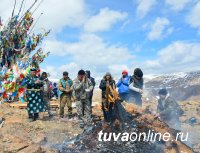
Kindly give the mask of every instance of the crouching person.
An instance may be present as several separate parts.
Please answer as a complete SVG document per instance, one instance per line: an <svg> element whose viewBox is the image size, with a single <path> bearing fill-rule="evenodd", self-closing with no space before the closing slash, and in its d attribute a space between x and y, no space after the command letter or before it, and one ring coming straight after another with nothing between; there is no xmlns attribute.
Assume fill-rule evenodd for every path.
<svg viewBox="0 0 200 153"><path fill-rule="evenodd" d="M91 82L86 76L86 74L84 70L80 70L76 79L74 80L73 85L74 92L74 96L76 103L76 107L79 121L80 125L80 128L84 128L85 125L87 125L91 124L92 119L91 116L91 112L90 97L90 93L93 89L93 86Z"/></svg>
<svg viewBox="0 0 200 153"><path fill-rule="evenodd" d="M158 113L157 116L159 116L161 120L165 122L169 126L174 129L179 130L181 125L180 124L179 118L183 113L183 111L178 104L173 98L169 96L168 91L165 89L161 89L158 94L159 94L160 99L158 100L157 113Z"/></svg>

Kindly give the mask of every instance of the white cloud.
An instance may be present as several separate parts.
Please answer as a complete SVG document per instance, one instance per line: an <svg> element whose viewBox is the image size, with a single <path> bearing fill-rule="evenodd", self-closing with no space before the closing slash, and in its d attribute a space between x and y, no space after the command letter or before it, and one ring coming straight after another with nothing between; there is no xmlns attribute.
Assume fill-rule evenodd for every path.
<svg viewBox="0 0 200 153"><path fill-rule="evenodd" d="M200 62L199 60L200 56L199 52L200 48L200 43L198 42L192 42L176 41L166 47L162 49L158 52L158 56L156 60L150 60L145 62L144 64L144 68L148 71L155 72L155 71L164 73L171 72L189 71L194 70L199 66L200 66Z"/></svg>
<svg viewBox="0 0 200 153"><path fill-rule="evenodd" d="M76 74L80 68L76 63L72 62L67 64L66 64L59 66L61 67L50 66L50 65L43 68L42 70L50 73L50 79L52 80L56 80L62 77L62 73L65 71L68 71L69 72L69 76L72 78L75 78Z"/></svg>
<svg viewBox="0 0 200 153"><path fill-rule="evenodd" d="M77 42L69 43L61 42L54 40L50 40L46 41L45 45L47 50L50 50L53 55L62 56L69 56L69 55L73 56L73 59L78 62L84 65L89 65L94 63L97 65L106 64L115 62L116 63L132 58L132 55L131 55L126 47L122 47L118 44L114 45L110 45L109 43L104 42L104 40L100 37L96 35L92 34L85 34L81 36L79 41Z"/></svg>
<svg viewBox="0 0 200 153"><path fill-rule="evenodd" d="M139 18L143 18L144 17L150 12L154 5L155 6L157 2L156 0L137 0L137 6L138 4L137 8L136 13Z"/></svg>
<svg viewBox="0 0 200 153"><path fill-rule="evenodd" d="M7 23L6 22L10 16L11 16L14 4L14 1L12 0L1 0L0 11L0 15L3 21L3 23Z"/></svg>
<svg viewBox="0 0 200 153"><path fill-rule="evenodd" d="M188 3L192 1L190 0L165 0L165 3L169 5L170 6L172 10L176 11L180 11L183 10Z"/></svg>
<svg viewBox="0 0 200 153"><path fill-rule="evenodd" d="M126 61L132 60L135 58L134 57L129 51L126 47L121 46L120 44L116 44L114 45L106 42L100 37L96 35L92 34L85 34L81 36L79 41L71 43L60 42L55 40L47 40L45 44L45 50L49 50L50 51L52 56L60 56L63 58L70 58L76 65L77 66L72 66L77 68L78 69L91 69L96 75L97 73L101 76L107 71L114 67L112 66L119 65L123 65L128 62ZM119 70L121 71L121 69L119 66ZM116 74L115 72L112 73ZM62 66L65 67L67 66Z"/></svg>
<svg viewBox="0 0 200 153"><path fill-rule="evenodd" d="M36 20L43 11L43 14L36 25L37 26L33 29L36 31L41 31L41 28L50 29L51 29L56 32L61 30L62 29L67 26L70 27L75 27L83 25L87 17L86 9L84 0L44 0L41 4L40 6L33 15L34 19ZM14 5L14 0L1 0L0 11L1 16L2 16L5 21L11 16L13 7ZM25 10L30 7L33 2L32 0L25 0L24 5L25 3ZM17 4L15 14L17 14L21 4L22 0L18 1L17 0ZM35 9L38 5L40 1L38 1L31 11L35 10Z"/></svg>
<svg viewBox="0 0 200 153"><path fill-rule="evenodd" d="M190 25L190 26L198 29L199 35L200 33L200 14L199 16L200 12L200 2L196 3L196 4L191 10L188 16L187 17L187 21Z"/></svg>
<svg viewBox="0 0 200 153"><path fill-rule="evenodd" d="M86 22L84 26L84 30L88 32L98 32L105 31L109 30L112 26L113 25L119 21L122 21L126 19L127 15L127 13L123 12L122 12L111 10L108 8L104 8L100 10L99 14L95 15L96 16L91 16Z"/></svg>
<svg viewBox="0 0 200 153"><path fill-rule="evenodd" d="M125 70L126 70L130 73L128 74L132 74L130 71L130 69L128 65L126 64L115 64L108 66L108 71L111 72L112 72L113 76L120 76L120 75L124 69Z"/></svg>
<svg viewBox="0 0 200 153"><path fill-rule="evenodd" d="M162 18L158 17L151 26L151 30L148 34L148 36L147 36L149 40L158 40L163 38L167 36L173 32L173 28L168 26L170 26L170 21L166 18Z"/></svg>
<svg viewBox="0 0 200 153"><path fill-rule="evenodd" d="M37 11L37 12L35 15L36 18L40 12L43 12L44 14L41 18L38 24L39 26L37 27L48 28L58 31L67 26L70 27L74 27L81 26L85 21L87 17L86 11L85 4L84 0L55 0L45 0L41 5Z"/></svg>

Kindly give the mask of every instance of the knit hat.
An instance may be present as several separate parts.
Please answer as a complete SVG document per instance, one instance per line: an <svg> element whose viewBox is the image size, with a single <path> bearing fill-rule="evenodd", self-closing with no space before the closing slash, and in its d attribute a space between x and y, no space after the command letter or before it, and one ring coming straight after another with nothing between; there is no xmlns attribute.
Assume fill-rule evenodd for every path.
<svg viewBox="0 0 200 153"><path fill-rule="evenodd" d="M168 94L167 89L163 88L164 89L160 89L158 93L160 95L167 95Z"/></svg>
<svg viewBox="0 0 200 153"><path fill-rule="evenodd" d="M128 75L128 71L127 70L123 70L122 73L124 75Z"/></svg>
<svg viewBox="0 0 200 153"><path fill-rule="evenodd" d="M84 70L82 70L82 69L78 71L78 75L85 75L86 74Z"/></svg>
<svg viewBox="0 0 200 153"><path fill-rule="evenodd" d="M134 71L134 75L140 78L144 77L143 76L143 73L141 69L140 68L136 68Z"/></svg>
<svg viewBox="0 0 200 153"><path fill-rule="evenodd" d="M104 75L107 76L111 76L111 74L112 73L108 72Z"/></svg>

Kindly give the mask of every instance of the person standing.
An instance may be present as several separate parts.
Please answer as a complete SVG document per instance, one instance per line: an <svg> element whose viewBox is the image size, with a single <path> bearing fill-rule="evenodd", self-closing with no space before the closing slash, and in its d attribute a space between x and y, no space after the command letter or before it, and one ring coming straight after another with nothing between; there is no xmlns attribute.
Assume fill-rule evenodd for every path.
<svg viewBox="0 0 200 153"><path fill-rule="evenodd" d="M48 79L47 73L45 72L43 72L41 76L41 78L40 78L43 83L43 93L42 91L43 95L43 99L47 109L49 117L50 116L52 116L50 102L51 97L52 93L50 81Z"/></svg>
<svg viewBox="0 0 200 153"><path fill-rule="evenodd" d="M70 119L72 116L72 89L73 82L68 76L68 72L63 72L63 78L61 79L60 80L58 84L60 99L60 110L59 114L62 119L64 116L64 109L67 103L68 111L68 118Z"/></svg>
<svg viewBox="0 0 200 153"><path fill-rule="evenodd" d="M128 76L128 71L124 70L123 72L122 70L122 76L119 81L118 81L116 85L118 88L119 95L121 100L126 101L128 101L129 88L130 76Z"/></svg>
<svg viewBox="0 0 200 153"><path fill-rule="evenodd" d="M53 91L53 96L51 96L57 99L58 99L58 90L57 83L55 81L52 85Z"/></svg>
<svg viewBox="0 0 200 153"><path fill-rule="evenodd" d="M134 102L136 105L141 106L142 106L142 102L143 86L144 82L143 77L143 73L141 69L140 68L136 68L134 71L134 73L130 80L129 90L130 88L129 95L129 102Z"/></svg>
<svg viewBox="0 0 200 153"><path fill-rule="evenodd" d="M91 92L89 94L90 98L89 96L90 101L91 111L92 114L92 104L93 94L96 83L94 78L90 76L92 75L91 74L89 70L87 70L86 73L87 77L91 82L93 86L93 88Z"/></svg>
<svg viewBox="0 0 200 153"><path fill-rule="evenodd" d="M104 120L107 122L110 122L111 117L112 113L111 110L112 112L112 106L113 104L108 102L108 97L106 97L106 93L107 95L106 91L109 91L109 87L116 88L115 82L111 74L112 73L107 72L101 81L100 84L99 88L102 90L102 108L104 116Z"/></svg>
<svg viewBox="0 0 200 153"><path fill-rule="evenodd" d="M76 79L74 80L73 85L74 92L74 96L76 103L76 107L79 121L80 125L80 128L84 128L85 125L87 125L91 124L92 119L91 116L91 111L90 98L90 94L93 89L93 86L91 81L86 76L86 74L84 70L80 70ZM86 122L84 122L84 118L86 118Z"/></svg>
<svg viewBox="0 0 200 153"><path fill-rule="evenodd" d="M183 113L183 111L178 104L175 99L174 99L169 95L167 90L164 88L165 89L160 89L158 93L160 98L159 97L157 108L157 115L158 117L172 128L179 130L181 126L179 118Z"/></svg>
<svg viewBox="0 0 200 153"><path fill-rule="evenodd" d="M46 106L44 104L42 95L42 91L41 89L43 85L39 78L36 75L36 68L31 68L30 73L31 74L27 76L25 80L26 88L26 97L28 102L27 105L27 109L28 113L29 121L34 121L38 119L39 117L39 113L41 112L45 112L46 108Z"/></svg>

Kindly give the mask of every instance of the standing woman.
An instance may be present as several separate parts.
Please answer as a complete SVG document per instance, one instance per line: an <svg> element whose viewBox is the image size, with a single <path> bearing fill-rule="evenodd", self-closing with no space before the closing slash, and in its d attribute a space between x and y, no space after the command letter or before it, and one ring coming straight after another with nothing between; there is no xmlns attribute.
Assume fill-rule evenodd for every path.
<svg viewBox="0 0 200 153"><path fill-rule="evenodd" d="M117 84L119 95L121 100L128 102L129 87L130 77L128 74L128 71L124 70L123 72L122 70L122 76L118 82Z"/></svg>
<svg viewBox="0 0 200 153"><path fill-rule="evenodd" d="M102 80L101 81L99 88L102 90L102 108L104 116L104 120L108 122L112 121L109 119L111 119L112 111L112 103L109 103L107 100L106 93L107 95L106 91L107 91L109 87L116 88L115 81L114 81L112 76L111 73L106 73Z"/></svg>
<svg viewBox="0 0 200 153"><path fill-rule="evenodd" d="M29 119L29 121L34 121L38 119L39 117L39 113L41 112L45 112L45 108L46 109L43 101L42 92L42 87L43 85L40 80L39 77L36 76L36 68L31 68L30 73L30 75L26 77L26 97L28 102L27 104L27 108Z"/></svg>

